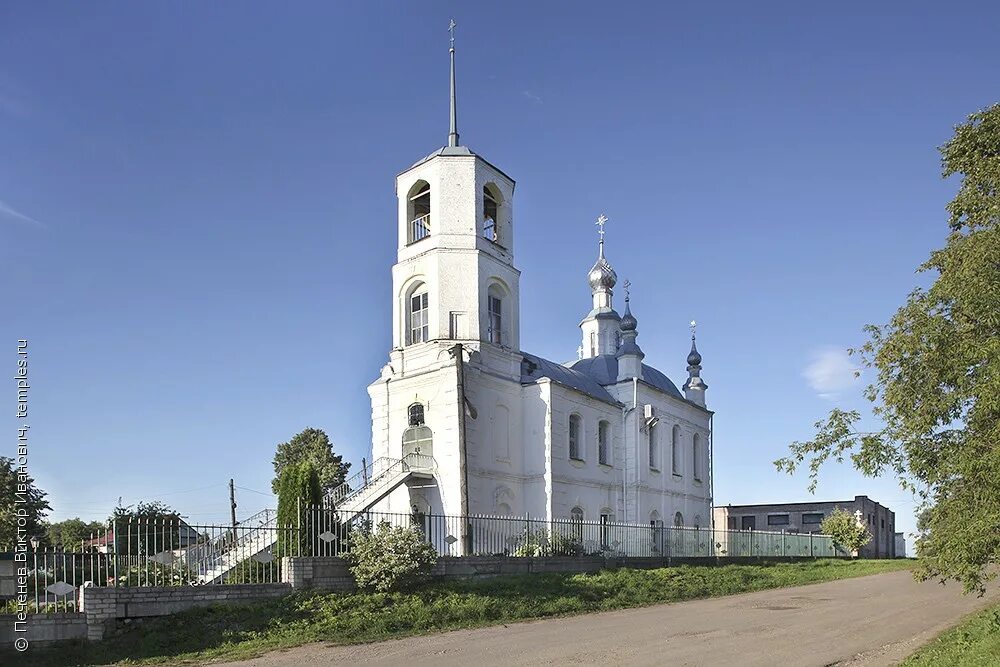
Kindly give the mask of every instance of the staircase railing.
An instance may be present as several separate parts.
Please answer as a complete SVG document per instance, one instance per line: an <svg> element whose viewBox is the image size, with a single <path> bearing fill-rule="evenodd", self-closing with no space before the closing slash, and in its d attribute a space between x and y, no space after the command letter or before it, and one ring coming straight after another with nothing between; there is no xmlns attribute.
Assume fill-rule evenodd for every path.
<svg viewBox="0 0 1000 667"><path fill-rule="evenodd" d="M381 457L373 461L360 471L332 490L325 498L325 504L329 507L336 507L377 484L385 478L412 471L432 471L437 468L434 458L427 455L410 453L401 459L389 457Z"/></svg>

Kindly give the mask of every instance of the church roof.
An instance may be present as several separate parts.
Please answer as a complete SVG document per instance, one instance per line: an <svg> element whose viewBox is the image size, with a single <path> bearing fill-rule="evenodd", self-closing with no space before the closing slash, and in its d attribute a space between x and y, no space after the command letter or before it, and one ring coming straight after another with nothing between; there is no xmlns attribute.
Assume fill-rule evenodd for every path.
<svg viewBox="0 0 1000 667"><path fill-rule="evenodd" d="M601 401L617 405L618 401L598 382L588 375L572 368L526 353L522 352L523 359L521 373L521 380L523 384L534 382L542 378L547 378L554 382L583 393Z"/></svg>
<svg viewBox="0 0 1000 667"><path fill-rule="evenodd" d="M572 370L584 375L600 385L610 385L618 382L618 358L613 355L599 355L594 357L579 360L569 365ZM684 398L676 386L665 374L650 366L642 363L642 381L665 393L678 398Z"/></svg>
<svg viewBox="0 0 1000 667"><path fill-rule="evenodd" d="M515 183L514 179L496 166L487 160L481 155L475 153L465 146L445 146L435 151L414 163L401 173L405 173L439 156L469 156L476 157L498 173L509 180L511 184Z"/></svg>

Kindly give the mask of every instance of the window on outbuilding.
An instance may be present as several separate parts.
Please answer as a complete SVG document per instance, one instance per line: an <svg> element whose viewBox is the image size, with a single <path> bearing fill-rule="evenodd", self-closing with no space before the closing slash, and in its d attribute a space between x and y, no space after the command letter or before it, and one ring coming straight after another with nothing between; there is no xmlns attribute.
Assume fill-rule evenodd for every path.
<svg viewBox="0 0 1000 667"><path fill-rule="evenodd" d="M605 465L611 465L610 456L611 445L610 424L608 421L601 420L598 426L598 463Z"/></svg>
<svg viewBox="0 0 1000 667"><path fill-rule="evenodd" d="M790 522L788 514L774 514L767 516L767 524L772 526L783 525L788 525Z"/></svg>
<svg viewBox="0 0 1000 667"><path fill-rule="evenodd" d="M802 513L802 524L819 524L823 521L824 515L822 512L817 513Z"/></svg>
<svg viewBox="0 0 1000 667"><path fill-rule="evenodd" d="M582 421L580 415L572 414L569 419L569 432L568 436L569 444L569 458L576 460L583 460L583 454L581 451L581 441Z"/></svg>

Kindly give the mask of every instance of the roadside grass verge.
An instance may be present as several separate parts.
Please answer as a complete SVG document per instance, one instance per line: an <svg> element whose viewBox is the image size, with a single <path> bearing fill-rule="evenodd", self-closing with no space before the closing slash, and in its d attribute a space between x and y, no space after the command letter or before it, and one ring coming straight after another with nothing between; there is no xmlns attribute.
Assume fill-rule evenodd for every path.
<svg viewBox="0 0 1000 667"><path fill-rule="evenodd" d="M686 566L648 570L618 569L592 574L541 574L433 582L412 593L295 594L281 599L242 605L218 605L142 621L99 643L67 642L48 649L32 649L16 656L14 663L24 667L123 664L201 664L209 661L247 659L271 650L320 641L342 644L358 643L524 620L608 610L711 597L883 573L912 567L912 561L861 561L821 560L807 562L754 565Z"/></svg>
<svg viewBox="0 0 1000 667"><path fill-rule="evenodd" d="M1000 604L972 615L968 617L956 626L944 632L920 649L901 664L902 667L994 667L1000 663Z"/></svg>

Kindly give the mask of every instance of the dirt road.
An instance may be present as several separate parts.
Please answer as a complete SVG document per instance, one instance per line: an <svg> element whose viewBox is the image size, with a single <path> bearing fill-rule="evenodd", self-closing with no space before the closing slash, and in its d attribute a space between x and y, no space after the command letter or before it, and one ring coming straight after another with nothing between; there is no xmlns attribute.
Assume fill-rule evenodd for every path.
<svg viewBox="0 0 1000 667"><path fill-rule="evenodd" d="M483 628L355 646L309 645L238 663L225 663L231 667L327 666L357 664L386 665L470 665L478 667L493 665L662 665L861 666L892 665L964 615L1000 600L1000 591L995 586L984 599L962 595L959 585L914 582L910 573L903 571L867 577L705 600Z"/></svg>

